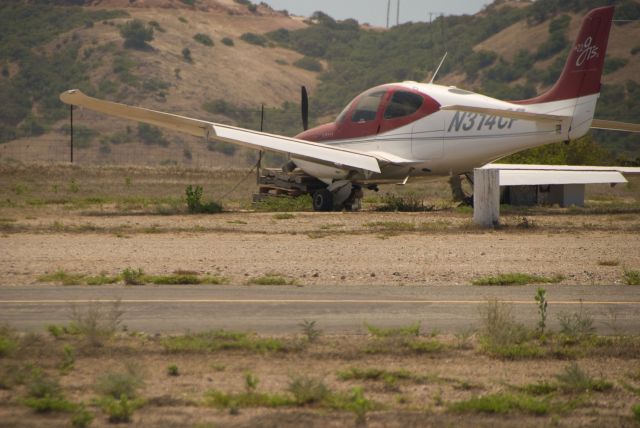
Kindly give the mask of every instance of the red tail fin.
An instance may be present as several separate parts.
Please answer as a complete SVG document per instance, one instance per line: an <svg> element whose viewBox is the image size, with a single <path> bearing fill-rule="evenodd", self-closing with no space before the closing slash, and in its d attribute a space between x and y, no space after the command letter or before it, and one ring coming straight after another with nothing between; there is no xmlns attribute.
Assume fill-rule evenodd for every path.
<svg viewBox="0 0 640 428"><path fill-rule="evenodd" d="M601 85L601 79L614 10L613 6L592 9L584 19L576 41L570 53L560 78L550 90L535 98L518 102L524 104L542 103L576 98L599 93Z"/></svg>

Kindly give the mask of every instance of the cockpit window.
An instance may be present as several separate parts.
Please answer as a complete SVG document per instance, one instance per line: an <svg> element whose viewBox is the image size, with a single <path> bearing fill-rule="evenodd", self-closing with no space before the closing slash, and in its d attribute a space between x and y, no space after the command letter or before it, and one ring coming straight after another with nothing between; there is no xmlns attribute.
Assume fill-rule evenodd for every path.
<svg viewBox="0 0 640 428"><path fill-rule="evenodd" d="M375 92L364 94L358 102L352 117L352 122L365 122L375 120L379 106L383 96L385 95L386 91L378 91Z"/></svg>
<svg viewBox="0 0 640 428"><path fill-rule="evenodd" d="M384 112L384 119L394 119L410 115L416 112L423 104L423 97L417 94L409 92L398 91L393 94L392 98Z"/></svg>

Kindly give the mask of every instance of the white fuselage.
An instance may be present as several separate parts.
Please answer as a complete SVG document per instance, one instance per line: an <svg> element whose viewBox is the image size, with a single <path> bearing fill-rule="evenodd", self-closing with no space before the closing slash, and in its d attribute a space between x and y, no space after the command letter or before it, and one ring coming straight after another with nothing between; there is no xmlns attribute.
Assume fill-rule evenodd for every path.
<svg viewBox="0 0 640 428"><path fill-rule="evenodd" d="M464 173L510 154L534 147L581 137L589 130L593 117L598 94L574 99L535 104L516 104L451 87L413 82L405 82L397 85L420 92L437 101L441 106L460 105L566 116L573 118L560 122L543 122L509 118L469 112L441 110L403 126L386 132L353 139L326 141L322 143L380 155L389 154L391 164L384 168L380 174L358 177L356 181L369 182L381 182L392 181L409 176L441 176ZM306 172L328 182L337 179L344 179L348 173L341 169L302 160L295 160L297 165ZM395 167L392 156L413 161L411 166Z"/></svg>

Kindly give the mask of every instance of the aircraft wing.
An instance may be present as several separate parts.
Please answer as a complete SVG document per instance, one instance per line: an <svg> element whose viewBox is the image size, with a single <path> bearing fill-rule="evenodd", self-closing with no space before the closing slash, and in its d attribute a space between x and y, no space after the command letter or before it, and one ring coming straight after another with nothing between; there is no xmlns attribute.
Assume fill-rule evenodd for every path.
<svg viewBox="0 0 640 428"><path fill-rule="evenodd" d="M194 136L228 142L252 148L266 150L294 155L295 157L341 167L345 166L377 173L381 172L379 162L388 163L387 159L381 158L365 153L297 139L260 132L152 110L98 99L90 97L75 88L61 94L60 98L64 103L85 108L116 117L137 121L173 130L187 133Z"/></svg>
<svg viewBox="0 0 640 428"><path fill-rule="evenodd" d="M536 121L559 122L572 119L572 116L566 116L545 114L510 110L491 108L473 106L457 105L449 105L447 106L442 106L439 110L450 111L460 111L490 115L523 120Z"/></svg>
<svg viewBox="0 0 640 428"><path fill-rule="evenodd" d="M626 123L622 122L602 120L593 119L591 128L595 129L610 130L632 132L640 132L640 124Z"/></svg>

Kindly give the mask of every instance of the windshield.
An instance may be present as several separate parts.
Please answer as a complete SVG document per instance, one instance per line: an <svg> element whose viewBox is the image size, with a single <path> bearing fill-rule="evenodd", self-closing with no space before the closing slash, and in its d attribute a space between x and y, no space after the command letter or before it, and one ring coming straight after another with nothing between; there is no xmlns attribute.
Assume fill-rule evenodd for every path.
<svg viewBox="0 0 640 428"><path fill-rule="evenodd" d="M386 91L378 91L370 93L364 94L359 101L355 109L352 119L353 122L363 122L375 120L380 103Z"/></svg>

